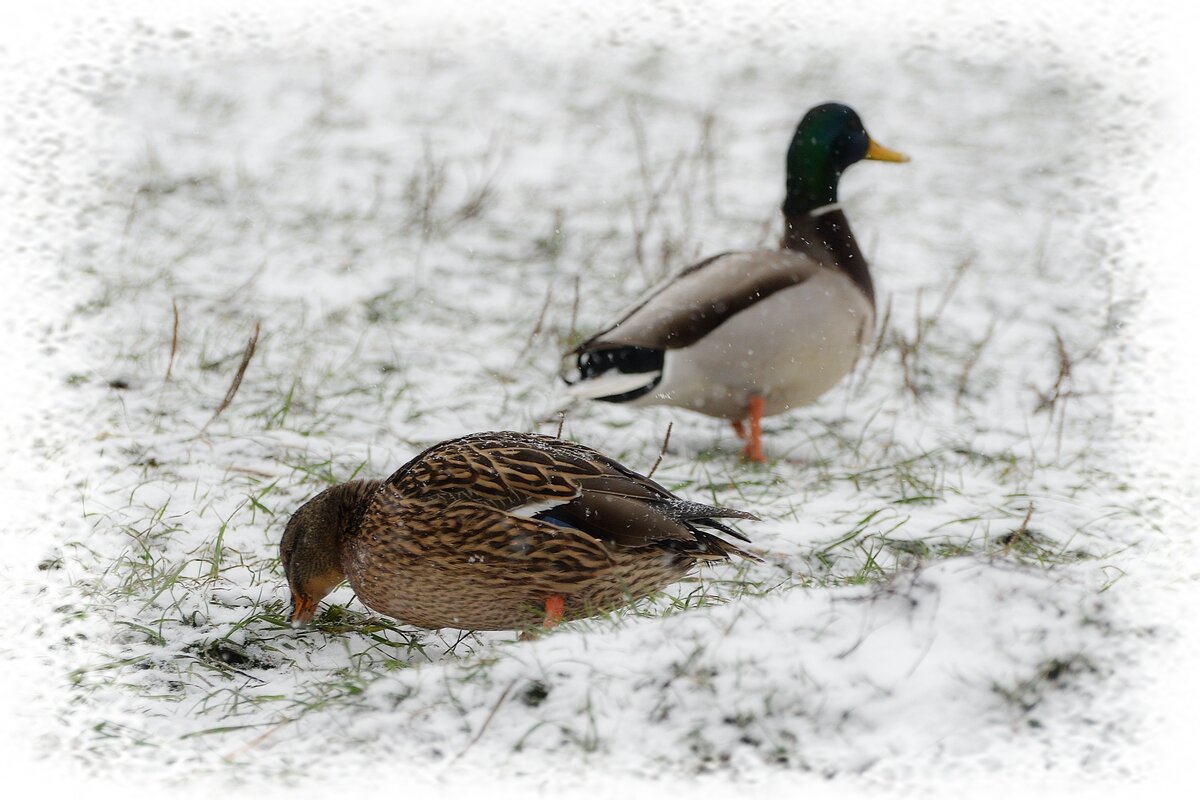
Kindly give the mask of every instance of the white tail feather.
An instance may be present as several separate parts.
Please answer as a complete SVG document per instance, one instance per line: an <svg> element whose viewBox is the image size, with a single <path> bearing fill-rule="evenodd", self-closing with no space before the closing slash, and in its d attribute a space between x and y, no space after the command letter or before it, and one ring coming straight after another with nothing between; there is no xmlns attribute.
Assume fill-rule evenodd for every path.
<svg viewBox="0 0 1200 800"><path fill-rule="evenodd" d="M596 377L582 380L567 389L567 394L573 397L592 399L622 394L651 385L660 377L661 371L637 373L623 373L616 370L610 370Z"/></svg>

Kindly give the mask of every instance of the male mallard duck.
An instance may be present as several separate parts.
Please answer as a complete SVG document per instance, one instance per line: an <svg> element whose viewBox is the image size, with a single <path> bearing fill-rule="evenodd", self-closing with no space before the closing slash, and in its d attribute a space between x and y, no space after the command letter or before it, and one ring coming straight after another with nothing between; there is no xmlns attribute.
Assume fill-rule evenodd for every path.
<svg viewBox="0 0 1200 800"><path fill-rule="evenodd" d="M318 602L345 578L368 607L420 627L489 630L527 628L540 620L548 627L561 619L587 616L647 595L685 576L698 562L726 560L731 554L755 558L703 527L748 542L744 536L719 522L718 518L758 519L750 513L681 500L658 484L588 447L543 435L491 431L436 444L410 461L386 480L358 480L327 489L300 507L288 522L281 543L281 559L293 596L292 624L311 622Z"/></svg>
<svg viewBox="0 0 1200 800"><path fill-rule="evenodd" d="M739 438L748 438L741 421L749 417L749 437L743 454L752 461L765 461L761 444L761 418L811 403L853 369L862 344L873 334L875 302L870 272L836 197L840 176L847 167L863 159L902 162L908 158L872 141L855 111L844 105L830 103L814 107L800 121L787 154L787 192L782 208L785 226L780 249L723 253L692 265L652 289L610 325L567 355L576 357L578 372L570 393L578 396L633 405L668 404L731 420Z"/></svg>

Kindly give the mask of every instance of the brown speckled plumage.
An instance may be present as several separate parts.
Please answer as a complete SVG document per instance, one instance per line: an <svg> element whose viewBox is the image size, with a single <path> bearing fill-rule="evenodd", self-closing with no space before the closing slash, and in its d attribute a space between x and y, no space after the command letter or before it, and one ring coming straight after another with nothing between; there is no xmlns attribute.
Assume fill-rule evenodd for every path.
<svg viewBox="0 0 1200 800"><path fill-rule="evenodd" d="M343 574L367 607L417 626L488 630L528 628L541 622L547 597L562 596L565 618L584 617L647 595L685 576L698 562L750 555L709 531L746 539L716 520L723 517L754 519L752 514L683 501L659 485L588 447L547 436L509 432L478 433L436 445L415 458L383 482L361 481L327 489L295 513L281 542L281 554L298 610L302 600L312 609Z"/></svg>

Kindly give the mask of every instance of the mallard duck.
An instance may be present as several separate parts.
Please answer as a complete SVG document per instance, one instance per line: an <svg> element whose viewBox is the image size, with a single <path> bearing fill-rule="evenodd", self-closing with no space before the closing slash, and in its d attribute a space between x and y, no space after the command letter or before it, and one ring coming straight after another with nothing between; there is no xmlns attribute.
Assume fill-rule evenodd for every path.
<svg viewBox="0 0 1200 800"><path fill-rule="evenodd" d="M872 141L852 108L830 102L810 109L799 123L787 154L786 196L782 208L785 224L780 249L721 253L694 264L653 288L608 326L566 355L575 359L576 377L564 376L574 396L632 405L668 404L729 420L740 438L747 440L743 455L762 463L761 418L813 402L853 369L862 345L874 334L875 300L870 272L836 196L840 177L845 168L863 159L902 162L909 159Z"/></svg>
<svg viewBox="0 0 1200 800"><path fill-rule="evenodd" d="M280 546L281 562L292 592L292 624L306 624L314 618L318 602L345 579L369 608L418 627L481 630L525 629L594 614L647 595L685 576L697 563L725 560L732 555L755 558L716 534L749 541L719 518L757 519L754 514L682 500L653 481L586 446L548 436L508 432L477 433L435 445L411 460L385 480L357 480L329 488L302 505L288 521Z"/></svg>

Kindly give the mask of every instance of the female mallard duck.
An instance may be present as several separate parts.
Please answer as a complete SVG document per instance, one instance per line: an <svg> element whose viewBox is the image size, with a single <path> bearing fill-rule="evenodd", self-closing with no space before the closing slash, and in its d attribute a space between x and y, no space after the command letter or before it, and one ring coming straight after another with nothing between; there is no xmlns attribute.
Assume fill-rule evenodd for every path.
<svg viewBox="0 0 1200 800"><path fill-rule="evenodd" d="M476 433L430 447L385 480L358 480L327 489L300 507L288 521L281 543L281 559L293 596L292 624L311 622L318 602L345 579L369 608L420 627L495 630L526 628L540 621L548 627L563 618L584 617L645 596L683 577L699 562L752 556L703 527L748 542L744 536L716 520L720 518L758 519L753 514L682 500L646 477L585 446L547 436L509 432Z"/></svg>
<svg viewBox="0 0 1200 800"><path fill-rule="evenodd" d="M871 275L836 197L840 176L847 167L863 159L902 162L908 157L872 142L855 111L844 105L829 103L812 108L800 121L787 154L787 192L782 208L785 226L780 249L724 253L702 260L656 286L608 327L572 351L579 371L570 392L577 396L633 405L669 404L730 420L740 438L748 437L741 420L749 418L749 437L743 454L752 461L765 461L761 444L761 418L810 403L832 387L854 367L862 344L873 334L875 303Z"/></svg>

